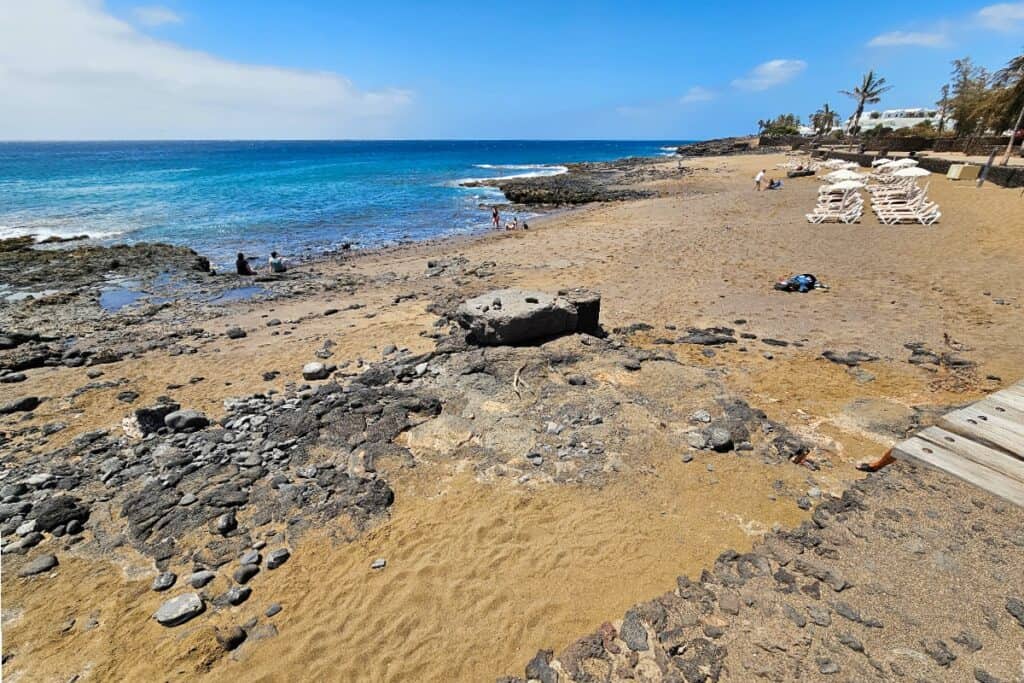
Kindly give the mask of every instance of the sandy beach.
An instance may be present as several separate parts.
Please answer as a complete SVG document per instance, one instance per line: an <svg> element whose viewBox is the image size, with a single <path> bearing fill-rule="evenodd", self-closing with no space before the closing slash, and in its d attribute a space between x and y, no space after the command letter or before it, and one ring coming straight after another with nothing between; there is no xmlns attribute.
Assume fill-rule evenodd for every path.
<svg viewBox="0 0 1024 683"><path fill-rule="evenodd" d="M4 404L31 397L45 398L34 410L0 416L4 437L3 672L9 681L89 680L487 680L519 675L539 650L554 650L558 680L689 680L651 652L575 656L577 639L609 623L623 635L624 612L668 593L684 600L678 579L730 564L723 551L760 552L774 563L743 590L722 582L714 611L677 625L720 647L701 664L709 680L819 680L831 661L853 680L969 680L978 667L1007 682L1019 674L1020 627L1004 603L1023 596L1021 512L961 482L901 465L871 476L855 469L936 416L1024 377L1024 203L1019 191L932 178L928 195L943 208L938 225L881 226L869 211L857 225L808 225L820 180L788 179L780 192L754 192L754 173L787 160L783 154L757 154L661 162L631 176L627 188L651 194L646 198L594 203L529 221L531 228L344 255L298 265L286 278L261 282L266 297L212 306L173 302L150 313L103 311L80 294L8 305L4 333L47 321L39 333L61 339L87 328L74 343L95 358L105 349L120 350L110 362L28 367L24 381L1 385ZM579 286L600 292L604 339L575 334L534 346L435 351L451 335L447 311L470 296L510 287L551 292ZM769 575L782 567L766 548L828 504L835 519L834 555L796 544L801 553L842 566L852 585L837 598L878 616L885 630L849 620L862 647L840 646L826 655L835 628L787 619ZM163 397L203 413L238 444L264 428L290 460L238 448L203 450L203 465L178 474L168 449L196 456L199 436L160 434L141 442L124 436L121 419ZM24 500L40 505L56 491L89 504L83 533L42 536L36 545L8 553ZM217 575L202 591L205 613L171 629L152 619L165 600L188 591L188 575L207 568ZM231 578L240 556L254 548L262 555L287 546L288 561L245 582L253 594L236 606L214 600L240 582ZM727 453L694 446L690 434L722 419L744 434ZM213 485L241 495L236 529L219 535L208 525L230 507L210 498ZM800 294L773 291L773 282L796 273L814 273L829 289ZM731 327L733 342L710 346L684 342L688 328ZM316 360L339 367L330 382L303 380L302 366ZM805 443L809 460L794 465L780 449L780 435ZM60 559L52 571L23 578L21 569L45 552ZM5 490L34 473L57 472L34 493ZM146 524L141 488L169 502ZM861 351L875 359L844 366L821 356ZM175 572L178 582L166 592L150 589L160 572ZM959 655L943 665L932 652L940 639ZM853 486L862 509L834 508ZM245 641L225 648L223 635L238 626ZM721 602L727 589L742 596L736 613ZM225 401L264 396L244 411ZM776 652L754 645L767 639L789 645ZM365 379L380 366L392 374L380 382ZM964 630L980 647L953 644ZM393 503L376 502L382 486L393 493ZM354 415L359 426L336 433ZM188 493L199 502L174 507Z"/></svg>

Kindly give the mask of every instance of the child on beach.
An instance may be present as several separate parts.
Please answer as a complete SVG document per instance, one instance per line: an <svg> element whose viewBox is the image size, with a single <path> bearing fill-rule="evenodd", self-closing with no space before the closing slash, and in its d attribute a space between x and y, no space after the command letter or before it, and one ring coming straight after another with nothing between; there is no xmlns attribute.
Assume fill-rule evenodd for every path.
<svg viewBox="0 0 1024 683"><path fill-rule="evenodd" d="M251 276L256 274L252 269L243 253L239 252L236 261L236 270L239 275Z"/></svg>
<svg viewBox="0 0 1024 683"><path fill-rule="evenodd" d="M766 176L766 170L763 169L754 177L755 187L756 191L761 191L763 182Z"/></svg>

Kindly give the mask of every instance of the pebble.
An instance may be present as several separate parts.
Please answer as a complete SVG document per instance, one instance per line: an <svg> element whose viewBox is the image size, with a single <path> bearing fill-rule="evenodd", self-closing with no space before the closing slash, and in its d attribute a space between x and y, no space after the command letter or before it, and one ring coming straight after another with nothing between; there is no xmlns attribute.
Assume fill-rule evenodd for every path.
<svg viewBox="0 0 1024 683"><path fill-rule="evenodd" d="M282 606L278 603L273 603L269 605L265 612L266 617L270 618L276 615L282 611Z"/></svg>
<svg viewBox="0 0 1024 683"><path fill-rule="evenodd" d="M154 618L162 625L169 627L177 626L190 620L205 611L205 603L197 593L185 593L167 601L154 613Z"/></svg>
<svg viewBox="0 0 1024 683"><path fill-rule="evenodd" d="M231 339L238 339L246 337L247 333L241 328L236 326L229 328L226 332L226 336Z"/></svg>
<svg viewBox="0 0 1024 683"><path fill-rule="evenodd" d="M18 577L28 577L33 576L47 572L56 567L59 563L56 557L52 554L44 554L36 558L24 566L18 573Z"/></svg>
<svg viewBox="0 0 1024 683"><path fill-rule="evenodd" d="M382 558L377 558L379 559L374 560L371 565L371 569L377 570L385 568L387 564L387 560Z"/></svg>
<svg viewBox="0 0 1024 683"><path fill-rule="evenodd" d="M706 466L707 472L711 472L715 471L714 465L712 463L708 463Z"/></svg>
<svg viewBox="0 0 1024 683"><path fill-rule="evenodd" d="M241 564L245 565L247 564L258 565L262 562L262 557L258 550L251 550L244 553L240 559Z"/></svg>
<svg viewBox="0 0 1024 683"><path fill-rule="evenodd" d="M223 599L226 603L235 606L242 604L252 595L252 588L248 586L233 586L224 594Z"/></svg>
<svg viewBox="0 0 1024 683"><path fill-rule="evenodd" d="M693 412L690 416L690 420L694 422L701 423L710 423L712 418L711 414L706 410L700 409Z"/></svg>
<svg viewBox="0 0 1024 683"><path fill-rule="evenodd" d="M693 461L694 457L692 454L688 453L684 453L681 457L683 463L689 463Z"/></svg>
<svg viewBox="0 0 1024 683"><path fill-rule="evenodd" d="M254 564L242 564L237 568L233 574L233 578L237 583L244 584L253 578L260 570L259 566Z"/></svg>
<svg viewBox="0 0 1024 683"><path fill-rule="evenodd" d="M286 548L280 548L269 553L268 556L266 565L268 569L272 570L277 568L284 564L290 557L290 551Z"/></svg>
<svg viewBox="0 0 1024 683"><path fill-rule="evenodd" d="M840 665L828 658L820 658L817 660L819 673L827 675L838 673L841 671Z"/></svg>
<svg viewBox="0 0 1024 683"><path fill-rule="evenodd" d="M543 456L536 453L532 453L526 456L528 461L535 466L541 466L543 463Z"/></svg>
<svg viewBox="0 0 1024 683"><path fill-rule="evenodd" d="M190 575L188 582L194 588L198 589L202 588L211 582L216 576L214 572L207 570L201 570Z"/></svg>
<svg viewBox="0 0 1024 683"><path fill-rule="evenodd" d="M164 572L156 576L151 586L152 590L158 592L166 590L172 587L175 583L177 579L177 575L172 572Z"/></svg>
<svg viewBox="0 0 1024 683"><path fill-rule="evenodd" d="M311 362L304 365L302 369L302 375L305 380L310 381L327 379L330 373L325 364L318 362Z"/></svg>
<svg viewBox="0 0 1024 683"><path fill-rule="evenodd" d="M179 501L177 505L184 506L188 506L194 504L198 499L194 494L190 493L185 493Z"/></svg>

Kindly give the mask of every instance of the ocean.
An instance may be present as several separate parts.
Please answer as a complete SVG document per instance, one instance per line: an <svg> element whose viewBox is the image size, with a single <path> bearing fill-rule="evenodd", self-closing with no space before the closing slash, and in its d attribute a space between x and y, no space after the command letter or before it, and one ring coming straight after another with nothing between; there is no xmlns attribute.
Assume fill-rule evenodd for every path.
<svg viewBox="0 0 1024 683"><path fill-rule="evenodd" d="M362 248L478 231L488 227L490 214L479 205L502 198L496 189L458 187L461 179L544 175L565 172L564 163L671 154L678 141L180 141L172 142L80 142L0 143L0 238L32 234L38 237L87 235L102 242L157 241L189 246L222 266L232 263L237 251L264 258L272 249L298 259L349 244Z"/></svg>

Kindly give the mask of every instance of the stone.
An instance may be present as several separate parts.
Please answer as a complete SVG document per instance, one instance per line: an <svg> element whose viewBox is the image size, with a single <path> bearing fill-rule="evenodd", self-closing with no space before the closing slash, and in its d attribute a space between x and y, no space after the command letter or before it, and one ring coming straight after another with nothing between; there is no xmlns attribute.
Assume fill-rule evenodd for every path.
<svg viewBox="0 0 1024 683"><path fill-rule="evenodd" d="M732 436L729 430L723 427L711 427L705 434L707 442L707 446L717 452L727 452L733 449L733 441Z"/></svg>
<svg viewBox="0 0 1024 683"><path fill-rule="evenodd" d="M550 665L553 655L552 650L540 650L526 666L525 673L527 680L543 683L558 683L559 679L557 672Z"/></svg>
<svg viewBox="0 0 1024 683"><path fill-rule="evenodd" d="M7 403L0 406L0 415L4 415L19 412L31 412L41 404L41 398L34 396L27 396Z"/></svg>
<svg viewBox="0 0 1024 683"><path fill-rule="evenodd" d="M233 578L237 583L244 584L246 583L259 573L260 569L258 565L252 564L242 564L237 568L233 574Z"/></svg>
<svg viewBox="0 0 1024 683"><path fill-rule="evenodd" d="M164 572L156 576L150 588L154 591L161 592L173 587L177 579L177 575L172 572Z"/></svg>
<svg viewBox="0 0 1024 683"><path fill-rule="evenodd" d="M240 559L240 564L248 564L259 565L262 561L262 557L258 550L253 549L246 552Z"/></svg>
<svg viewBox="0 0 1024 683"><path fill-rule="evenodd" d="M818 669L821 674L828 675L839 673L841 670L839 664L828 658L817 658Z"/></svg>
<svg viewBox="0 0 1024 683"><path fill-rule="evenodd" d="M856 652L863 653L864 651L864 646L858 639L851 634L845 632L841 632L836 635L839 642L852 650Z"/></svg>
<svg viewBox="0 0 1024 683"><path fill-rule="evenodd" d="M280 549L271 551L266 557L266 569L276 569L286 562L292 555L291 551L286 548L278 548Z"/></svg>
<svg viewBox="0 0 1024 683"><path fill-rule="evenodd" d="M188 582L193 588L198 589L203 588L213 580L216 576L214 572L207 570L203 570L192 573L189 577Z"/></svg>
<svg viewBox="0 0 1024 683"><path fill-rule="evenodd" d="M515 289L502 289L469 299L457 308L455 319L459 325L468 330L474 342L483 345L504 345L520 343L553 337L577 331L579 320L578 308L567 299L540 292ZM501 308L493 308L494 298L499 298L502 303Z"/></svg>
<svg viewBox="0 0 1024 683"><path fill-rule="evenodd" d="M225 651L231 651L235 649L244 642L247 636L246 631L239 626L232 627L223 629L219 628L215 630L215 636L217 641Z"/></svg>
<svg viewBox="0 0 1024 683"><path fill-rule="evenodd" d="M21 568L18 572L18 577L30 577L45 573L58 566L59 562L54 554L45 554L39 556Z"/></svg>
<svg viewBox="0 0 1024 683"><path fill-rule="evenodd" d="M832 622L830 610L826 607L815 605L811 605L806 608L812 622L817 626L826 627L830 626Z"/></svg>
<svg viewBox="0 0 1024 683"><path fill-rule="evenodd" d="M318 362L311 362L304 365L302 369L302 373L303 379L310 381L314 381L327 379L330 375L330 371L324 363Z"/></svg>
<svg viewBox="0 0 1024 683"><path fill-rule="evenodd" d="M966 631L961 631L958 635L953 637L952 640L962 646L970 652L975 652L981 650L983 646L979 639L972 634Z"/></svg>
<svg viewBox="0 0 1024 683"><path fill-rule="evenodd" d="M573 374L566 377L568 384L575 386L583 386L587 384L587 380L585 376L577 374Z"/></svg>
<svg viewBox="0 0 1024 683"><path fill-rule="evenodd" d="M154 616L158 623L167 627L173 627L183 624L202 613L205 609L205 603L197 593L185 593L166 601L157 611Z"/></svg>
<svg viewBox="0 0 1024 683"><path fill-rule="evenodd" d="M266 617L270 618L276 615L281 612L283 608L279 603L273 603L269 605L264 613Z"/></svg>
<svg viewBox="0 0 1024 683"><path fill-rule="evenodd" d="M643 624L639 613L635 610L629 610L625 615L622 626L619 631L619 635L631 650L636 651L645 651L649 649L647 632Z"/></svg>
<svg viewBox="0 0 1024 683"><path fill-rule="evenodd" d="M940 667L948 667L958 658L941 639L932 641L921 641L921 644L926 654L934 660Z"/></svg>
<svg viewBox="0 0 1024 683"><path fill-rule="evenodd" d="M186 410L177 410L166 415L164 419L165 425L173 431L178 432L193 432L204 428L209 425L209 420L204 413L194 410L188 409Z"/></svg>
<svg viewBox="0 0 1024 683"><path fill-rule="evenodd" d="M19 383L24 381L27 379L27 375L25 373L17 372L15 373L11 373L0 376L0 383L8 384L11 383Z"/></svg>
<svg viewBox="0 0 1024 683"><path fill-rule="evenodd" d="M216 518L214 525L216 532L225 535L237 528L237 522L233 512L226 512Z"/></svg>
<svg viewBox="0 0 1024 683"><path fill-rule="evenodd" d="M377 570L382 569L386 567L387 563L386 559L380 558L374 560L371 565L371 569Z"/></svg>
<svg viewBox="0 0 1024 683"><path fill-rule="evenodd" d="M173 402L164 402L151 406L137 409L131 414L122 420L122 428L126 435L132 438L141 439L147 435L157 431L165 426L165 420L166 416L180 409L180 404Z"/></svg>
<svg viewBox="0 0 1024 683"><path fill-rule="evenodd" d="M804 628L807 624L807 619L799 612L789 604L783 604L782 609L784 616L799 628Z"/></svg>
<svg viewBox="0 0 1024 683"><path fill-rule="evenodd" d="M246 337L247 333L241 328L236 326L229 328L226 332L226 336L231 339L238 339Z"/></svg>
<svg viewBox="0 0 1024 683"><path fill-rule="evenodd" d="M236 606L245 602L252 595L252 588L248 586L233 586L216 600L232 606Z"/></svg>
<svg viewBox="0 0 1024 683"><path fill-rule="evenodd" d="M1008 597L1006 603L1006 609L1023 628L1024 626L1024 602L1015 597Z"/></svg>
<svg viewBox="0 0 1024 683"><path fill-rule="evenodd" d="M79 500L71 496L54 496L36 505L33 509L33 513L35 520L35 529L44 532L50 532L58 527L67 525L71 520L76 520L81 523L89 518L89 510L80 504Z"/></svg>
<svg viewBox="0 0 1024 683"><path fill-rule="evenodd" d="M738 615L740 608L740 601L738 596L734 593L730 591L724 591L719 597L719 606L722 611L728 614L734 615Z"/></svg>

